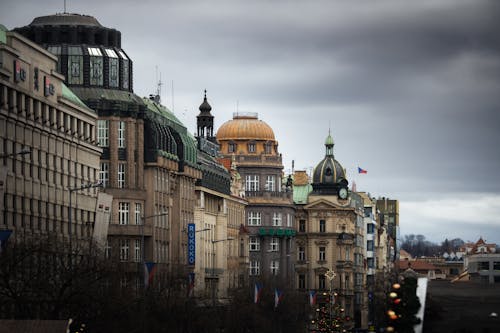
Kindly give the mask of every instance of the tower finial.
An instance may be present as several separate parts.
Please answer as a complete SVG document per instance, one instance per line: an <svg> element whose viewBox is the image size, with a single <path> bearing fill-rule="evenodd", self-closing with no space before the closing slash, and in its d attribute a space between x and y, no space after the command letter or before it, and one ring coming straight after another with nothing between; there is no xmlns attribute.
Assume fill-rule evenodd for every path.
<svg viewBox="0 0 500 333"><path fill-rule="evenodd" d="M204 99L206 102L207 98L207 91L205 88L204 93Z"/></svg>

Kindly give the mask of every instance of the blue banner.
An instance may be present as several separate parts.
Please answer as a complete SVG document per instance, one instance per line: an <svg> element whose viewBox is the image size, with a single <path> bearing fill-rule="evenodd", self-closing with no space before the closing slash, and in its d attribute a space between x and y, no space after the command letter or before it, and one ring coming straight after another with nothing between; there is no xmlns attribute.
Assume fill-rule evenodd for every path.
<svg viewBox="0 0 500 333"><path fill-rule="evenodd" d="M195 241L195 224L193 223L189 223L188 226L188 247L187 245L188 251L188 265L195 265L195 248L196 250Z"/></svg>

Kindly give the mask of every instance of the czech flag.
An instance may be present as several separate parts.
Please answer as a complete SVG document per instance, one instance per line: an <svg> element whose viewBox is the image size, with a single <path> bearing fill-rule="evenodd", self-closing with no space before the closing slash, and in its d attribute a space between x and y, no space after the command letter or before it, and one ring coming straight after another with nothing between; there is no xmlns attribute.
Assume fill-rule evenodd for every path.
<svg viewBox="0 0 500 333"><path fill-rule="evenodd" d="M195 274L196 273L192 272L188 274L188 297L192 297L193 295L194 288L195 282Z"/></svg>
<svg viewBox="0 0 500 333"><path fill-rule="evenodd" d="M310 305L312 306L316 305L317 301L317 295L316 291L310 291L309 293L309 297Z"/></svg>
<svg viewBox="0 0 500 333"><path fill-rule="evenodd" d="M367 174L367 170L361 169L363 168L358 167L358 173L361 174Z"/></svg>
<svg viewBox="0 0 500 333"><path fill-rule="evenodd" d="M279 304L280 300L281 301L283 297L283 292L281 290L275 289L275 302L274 307L277 308Z"/></svg>
<svg viewBox="0 0 500 333"><path fill-rule="evenodd" d="M254 296L254 303L257 304L259 302L263 287L262 284L258 283L255 283Z"/></svg>
<svg viewBox="0 0 500 333"><path fill-rule="evenodd" d="M145 288L149 288L147 287L152 283L154 275L156 268L156 264L153 262L147 262L143 265L145 265L144 270L144 282Z"/></svg>

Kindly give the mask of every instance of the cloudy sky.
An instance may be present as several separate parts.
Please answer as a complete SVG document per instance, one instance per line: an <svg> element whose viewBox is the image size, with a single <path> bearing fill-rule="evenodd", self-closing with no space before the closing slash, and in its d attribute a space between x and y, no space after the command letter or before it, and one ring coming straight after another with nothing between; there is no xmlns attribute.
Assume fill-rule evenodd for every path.
<svg viewBox="0 0 500 333"><path fill-rule="evenodd" d="M121 31L123 48L134 61L134 88L137 95L146 96L154 92L161 72L163 103L175 112L191 132L195 132L195 119L206 88L217 126L232 118L232 112L255 112L273 128L288 172L295 160L295 169L310 170L324 157L324 141L330 128L335 142L335 156L347 170L350 182L375 197L387 197L400 200L400 234L423 234L431 241L440 242L446 237L475 241L481 236L488 241L500 243L500 2L478 0L360 1L262 1L181 1L123 0L119 1L67 0L67 11L95 16L101 24ZM34 17L64 12L63 1L2 0L0 4L0 22L10 29L29 24ZM357 165L369 171L366 175L357 175Z"/></svg>

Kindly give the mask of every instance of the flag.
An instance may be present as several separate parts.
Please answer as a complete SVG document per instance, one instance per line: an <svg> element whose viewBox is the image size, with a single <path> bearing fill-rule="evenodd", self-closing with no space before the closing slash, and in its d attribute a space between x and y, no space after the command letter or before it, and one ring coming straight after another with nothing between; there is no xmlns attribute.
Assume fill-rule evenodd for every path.
<svg viewBox="0 0 500 333"><path fill-rule="evenodd" d="M144 265L144 282L145 288L149 288L147 287L152 283L154 275L156 268L156 264L153 262L146 262Z"/></svg>
<svg viewBox="0 0 500 333"><path fill-rule="evenodd" d="M361 169L363 168L358 167L358 173L361 174L367 174L367 170Z"/></svg>
<svg viewBox="0 0 500 333"><path fill-rule="evenodd" d="M12 232L12 230L0 230L0 252L6 248L7 244L7 242Z"/></svg>
<svg viewBox="0 0 500 333"><path fill-rule="evenodd" d="M317 300L317 295L316 291L310 291L309 293L309 297L310 305L313 306L316 304Z"/></svg>
<svg viewBox="0 0 500 333"><path fill-rule="evenodd" d="M262 291L263 285L259 283L255 283L254 298L254 303L257 304L259 302Z"/></svg>
<svg viewBox="0 0 500 333"><path fill-rule="evenodd" d="M192 272L188 274L188 297L192 297L193 296L195 281L195 274L196 273Z"/></svg>
<svg viewBox="0 0 500 333"><path fill-rule="evenodd" d="M275 300L274 307L277 308L279 304L279 303L282 299L283 297L283 292L281 290L275 289Z"/></svg>

